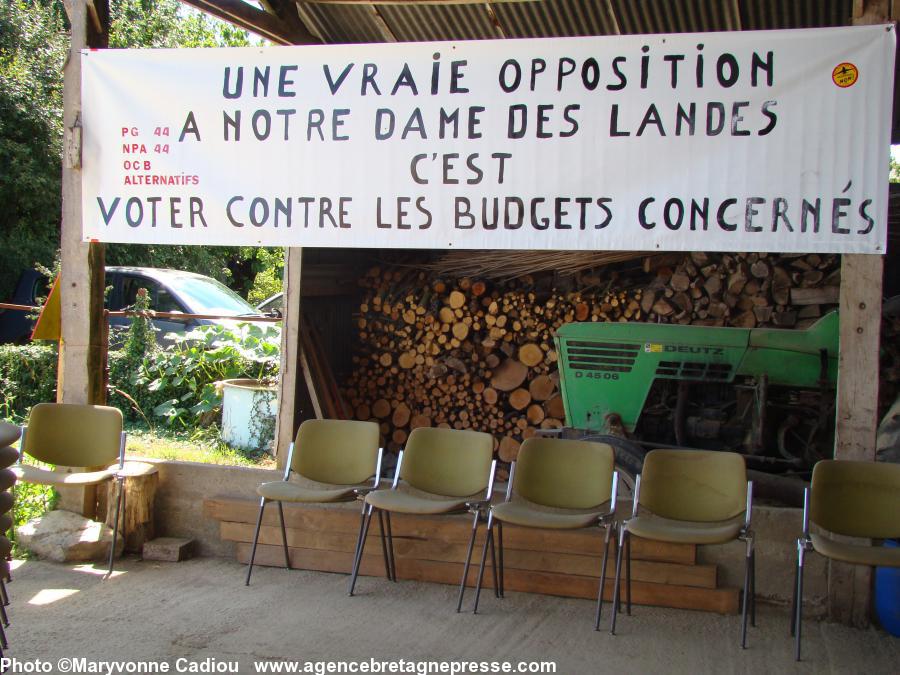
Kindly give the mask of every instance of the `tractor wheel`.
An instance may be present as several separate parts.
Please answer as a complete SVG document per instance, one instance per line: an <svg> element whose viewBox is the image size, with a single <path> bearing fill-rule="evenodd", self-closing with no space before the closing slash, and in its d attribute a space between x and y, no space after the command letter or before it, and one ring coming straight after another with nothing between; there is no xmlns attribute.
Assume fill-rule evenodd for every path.
<svg viewBox="0 0 900 675"><path fill-rule="evenodd" d="M641 446L621 437L602 434L588 434L578 440L606 443L615 448L616 464L615 468L619 474L618 496L632 499L634 492L635 478L641 471L644 457L647 451Z"/></svg>

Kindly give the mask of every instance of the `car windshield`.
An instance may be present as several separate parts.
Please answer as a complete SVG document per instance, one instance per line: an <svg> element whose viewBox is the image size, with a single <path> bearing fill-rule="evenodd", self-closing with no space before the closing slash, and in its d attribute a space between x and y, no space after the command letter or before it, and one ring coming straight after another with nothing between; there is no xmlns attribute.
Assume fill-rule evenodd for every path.
<svg viewBox="0 0 900 675"><path fill-rule="evenodd" d="M213 314L218 314L226 316L237 316L257 313L257 310L237 294L216 280L193 277L179 277L167 280L168 285L175 290L191 311L196 313Z"/></svg>

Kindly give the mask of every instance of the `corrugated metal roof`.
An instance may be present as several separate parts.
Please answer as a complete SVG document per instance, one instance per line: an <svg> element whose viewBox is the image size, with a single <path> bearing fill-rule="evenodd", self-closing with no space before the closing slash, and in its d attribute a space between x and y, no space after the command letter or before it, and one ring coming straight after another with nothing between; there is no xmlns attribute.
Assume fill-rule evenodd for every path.
<svg viewBox="0 0 900 675"><path fill-rule="evenodd" d="M645 0L638 2L627 0L612 0L612 6L623 34L666 33L698 32L736 30L740 29L740 20L736 0Z"/></svg>
<svg viewBox="0 0 900 675"><path fill-rule="evenodd" d="M484 4L420 5L412 4L402 5L377 5L377 9L398 41L482 40L504 37L491 22L491 17Z"/></svg>
<svg viewBox="0 0 900 675"><path fill-rule="evenodd" d="M585 0L581 2L572 2L564 0L546 0L531 2L502 2L491 5L507 37L514 38L541 37L556 37L602 35L613 35L620 32L608 0Z"/></svg>
<svg viewBox="0 0 900 675"><path fill-rule="evenodd" d="M334 44L385 42L385 39L373 15L374 10L371 5L333 4L307 3L298 3L300 18L316 33L321 36L325 43Z"/></svg>
<svg viewBox="0 0 900 675"><path fill-rule="evenodd" d="M597 35L694 32L796 28L850 25L853 0L524 0L526 1L435 4L359 4L298 2L301 18L328 43L381 42L391 38L400 41L429 41Z"/></svg>
<svg viewBox="0 0 900 675"><path fill-rule="evenodd" d="M793 0L789 2L782 0L740 0L742 27L747 30L826 27L850 25L852 16L852 0Z"/></svg>

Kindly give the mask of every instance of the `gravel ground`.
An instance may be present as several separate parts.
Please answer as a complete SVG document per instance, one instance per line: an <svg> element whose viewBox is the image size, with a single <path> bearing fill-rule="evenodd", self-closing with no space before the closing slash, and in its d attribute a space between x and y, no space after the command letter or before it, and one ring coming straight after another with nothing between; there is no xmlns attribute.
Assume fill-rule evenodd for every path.
<svg viewBox="0 0 900 675"><path fill-rule="evenodd" d="M834 624L807 622L804 633L804 663L793 663L787 608L759 605L758 627L751 629L748 650L739 649L740 617L635 606L633 616L620 616L616 637L607 633L608 606L604 608L604 631L593 631L593 602L511 592L502 601L483 594L479 614L455 614L455 587L403 581L393 584L381 578L361 578L354 598L346 596L348 576L262 567L255 569L251 587L243 586L245 568L232 561L206 558L176 564L123 560L115 577L103 582L102 567L32 561L17 564L10 586L9 628L8 673L38 659L47 672L66 672L64 658L84 658L85 672L122 672L95 669L101 661L127 663L168 664L169 672L257 672L259 665L297 662L301 667L325 669L325 661L416 661L421 669L424 661L554 661L559 673L722 673L727 672L900 673L900 641L875 628L860 630Z"/></svg>

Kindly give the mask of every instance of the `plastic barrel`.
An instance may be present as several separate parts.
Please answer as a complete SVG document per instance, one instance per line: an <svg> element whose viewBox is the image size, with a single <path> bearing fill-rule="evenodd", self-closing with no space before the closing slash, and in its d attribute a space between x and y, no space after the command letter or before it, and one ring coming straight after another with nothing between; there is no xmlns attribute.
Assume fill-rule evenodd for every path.
<svg viewBox="0 0 900 675"><path fill-rule="evenodd" d="M877 567L875 574L875 608L880 623L884 629L894 636L900 636L900 568L888 567ZM885 540L884 546L893 548L900 547L900 542L893 540Z"/></svg>

